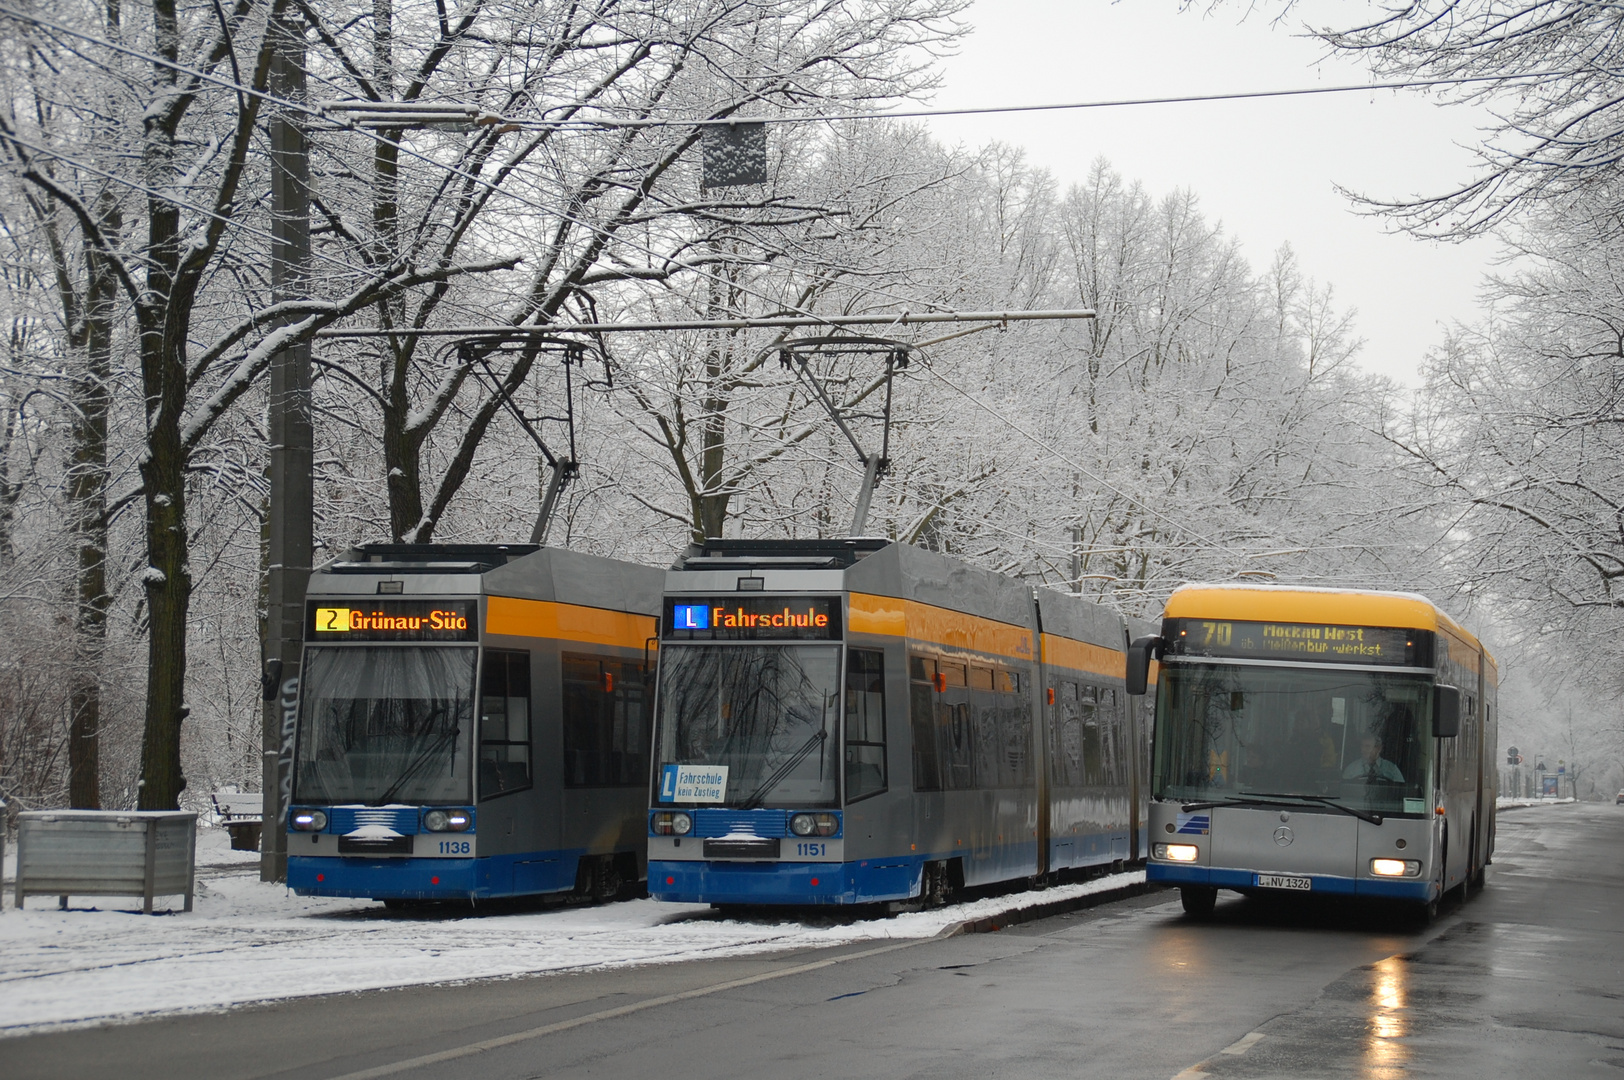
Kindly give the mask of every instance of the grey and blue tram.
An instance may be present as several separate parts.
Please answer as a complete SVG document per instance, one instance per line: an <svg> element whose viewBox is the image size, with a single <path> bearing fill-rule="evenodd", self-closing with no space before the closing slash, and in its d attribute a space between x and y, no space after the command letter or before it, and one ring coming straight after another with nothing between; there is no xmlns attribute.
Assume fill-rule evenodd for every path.
<svg viewBox="0 0 1624 1080"><path fill-rule="evenodd" d="M314 573L309 583L288 818L288 885L301 895L370 897L388 902L463 900L571 892L607 898L642 878L646 865L642 823L647 787L652 645L663 577L657 570L568 551L525 545L366 545Z"/></svg>
<svg viewBox="0 0 1624 1080"><path fill-rule="evenodd" d="M879 541L711 541L691 551L666 578L648 832L649 893L657 899L730 905L810 905L942 900L957 888L1028 879L1140 857L1145 841L1145 733L1124 687L1127 628L1120 617L1092 603L1025 584L913 546Z"/></svg>

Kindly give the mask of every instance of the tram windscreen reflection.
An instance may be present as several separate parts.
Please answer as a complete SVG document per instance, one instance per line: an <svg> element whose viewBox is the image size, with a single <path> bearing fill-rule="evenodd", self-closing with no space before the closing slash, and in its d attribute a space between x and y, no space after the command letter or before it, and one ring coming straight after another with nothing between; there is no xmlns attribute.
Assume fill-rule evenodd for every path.
<svg viewBox="0 0 1624 1080"><path fill-rule="evenodd" d="M833 805L838 798L838 727L840 647L831 645L667 645L661 650L657 742L660 764L726 766L728 770L724 804L804 807Z"/></svg>
<svg viewBox="0 0 1624 1080"><path fill-rule="evenodd" d="M302 677L294 799L304 803L465 803L471 798L469 745L472 731L476 648L364 646L307 649Z"/></svg>

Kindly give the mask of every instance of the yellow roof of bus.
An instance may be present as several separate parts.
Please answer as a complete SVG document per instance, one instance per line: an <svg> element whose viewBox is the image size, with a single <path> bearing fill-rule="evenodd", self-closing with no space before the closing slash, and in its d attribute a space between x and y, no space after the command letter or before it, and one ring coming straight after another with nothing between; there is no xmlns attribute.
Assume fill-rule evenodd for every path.
<svg viewBox="0 0 1624 1080"><path fill-rule="evenodd" d="M1311 623L1446 630L1488 655L1479 641L1430 601L1419 594L1289 586L1210 584L1185 584L1174 591L1167 601L1163 618L1183 618Z"/></svg>

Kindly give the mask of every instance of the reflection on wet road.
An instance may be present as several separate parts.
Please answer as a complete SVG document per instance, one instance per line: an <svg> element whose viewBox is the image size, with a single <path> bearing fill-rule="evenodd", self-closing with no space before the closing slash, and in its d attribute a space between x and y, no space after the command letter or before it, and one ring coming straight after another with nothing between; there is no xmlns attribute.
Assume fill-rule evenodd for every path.
<svg viewBox="0 0 1624 1080"><path fill-rule="evenodd" d="M1581 806L1560 824L1549 809L1500 817L1498 850L1484 891L1450 910L1425 940L1348 972L1308 1000L1259 1027L1262 1037L1243 1055L1216 1054L1179 1075L1248 1078L1366 1077L1381 1080L1423 1075L1473 1078L1526 1077L1624 1077L1624 859L1624 813L1607 806Z"/></svg>

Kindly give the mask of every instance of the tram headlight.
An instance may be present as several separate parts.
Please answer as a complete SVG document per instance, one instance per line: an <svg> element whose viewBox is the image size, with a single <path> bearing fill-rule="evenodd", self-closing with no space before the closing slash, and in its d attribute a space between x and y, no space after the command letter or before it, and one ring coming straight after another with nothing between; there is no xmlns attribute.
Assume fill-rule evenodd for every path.
<svg viewBox="0 0 1624 1080"><path fill-rule="evenodd" d="M816 833L820 836L832 836L839 830L839 820L836 815L828 813L813 814Z"/></svg>
<svg viewBox="0 0 1624 1080"><path fill-rule="evenodd" d="M1371 860L1371 873L1376 876L1393 877L1415 877L1420 875L1421 862L1417 860L1405 860L1386 858L1376 858Z"/></svg>
<svg viewBox="0 0 1624 1080"><path fill-rule="evenodd" d="M807 813L798 813L791 816L789 824L790 831L797 836L810 836L814 833L816 826L813 816Z"/></svg>
<svg viewBox="0 0 1624 1080"><path fill-rule="evenodd" d="M424 828L432 832L457 832L466 831L471 827L473 819L470 811L458 809L448 810L435 809L425 813L423 819Z"/></svg>
<svg viewBox="0 0 1624 1080"><path fill-rule="evenodd" d="M681 812L661 811L653 814L650 821L651 832L656 835L672 835L685 836L692 832L693 822L691 815Z"/></svg>
<svg viewBox="0 0 1624 1080"><path fill-rule="evenodd" d="M1196 845L1158 843L1153 846L1153 856L1157 859L1165 861L1186 862L1195 862L1199 856L1199 849Z"/></svg>
<svg viewBox="0 0 1624 1080"><path fill-rule="evenodd" d="M293 829L300 831L317 832L326 828L328 821L327 815L322 810L295 810L289 818Z"/></svg>

